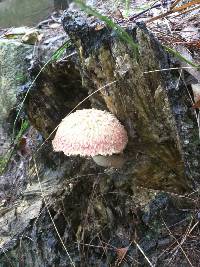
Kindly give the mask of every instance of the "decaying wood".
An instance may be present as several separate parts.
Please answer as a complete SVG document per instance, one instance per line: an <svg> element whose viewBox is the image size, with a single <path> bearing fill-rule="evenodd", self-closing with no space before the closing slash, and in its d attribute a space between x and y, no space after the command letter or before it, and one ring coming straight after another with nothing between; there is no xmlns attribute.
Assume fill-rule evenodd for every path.
<svg viewBox="0 0 200 267"><path fill-rule="evenodd" d="M174 240L167 227L182 238L191 223L189 215L195 201L190 197L157 191L152 189L182 193L191 191L198 184L199 166L198 132L194 111L191 107L187 90L178 80L178 74L167 71L153 71L169 68L169 59L159 44L142 25L125 27L140 47L136 55L130 45L120 39L117 33L92 17L87 17L81 12L73 13L64 13L64 26L80 57L72 61L56 62L43 71L36 82L34 90L30 90L26 103L26 111L32 125L46 137L69 111L89 93L93 93L97 89L109 83L111 84L89 98L93 107L109 110L118 117L128 131L129 142L124 154L126 161L123 167L117 170L98 167L92 160L76 157L68 157L52 151L51 141L47 141L40 151L34 154L34 165L31 159L24 158L27 173L13 179L18 195L13 197L16 201L12 203L9 198L7 183L3 182L7 198L0 208L0 266L62 266L71 266L69 254L76 266L111 266L123 260L127 266L134 264L136 259L142 267L147 263L143 255L138 253L137 243L149 260L157 266L165 266L167 255L163 251L174 246ZM21 162L16 157L16 165L10 167L10 176L16 174ZM57 229L68 252L64 249L56 231ZM185 264L186 259L180 257L181 265ZM16 183L20 180L22 185L20 190ZM39 63L33 69L37 74ZM81 84L81 75L84 83L84 89ZM89 101L83 104L90 108ZM126 255L119 254L124 249Z"/></svg>
<svg viewBox="0 0 200 267"><path fill-rule="evenodd" d="M120 39L117 32L105 26L99 27L100 22L92 17L88 18L82 14L80 20L80 13L66 13L64 20L64 26L66 31L69 35L76 45L79 56L84 82L90 93L99 88L114 81L116 82L102 90L92 97L93 106L108 109L114 114L124 123L129 135L129 143L125 154L127 157L127 166L130 179L132 179L134 185L141 185L150 188L180 192L184 192L193 189L193 182L196 170L192 170L192 176L188 171L194 158L195 158L199 165L198 147L194 145L194 138L198 143L198 131L194 113L190 109L189 96L186 90L181 84L177 84L177 77L168 71L155 71L153 70L169 69L168 58L161 46L145 28L143 25L133 25L127 28L128 32L139 45L138 53L136 54L129 44ZM194 149L193 154L188 157L188 148L185 143ZM190 134L186 135L184 127L190 129ZM193 129L190 128L191 120L193 120Z"/></svg>

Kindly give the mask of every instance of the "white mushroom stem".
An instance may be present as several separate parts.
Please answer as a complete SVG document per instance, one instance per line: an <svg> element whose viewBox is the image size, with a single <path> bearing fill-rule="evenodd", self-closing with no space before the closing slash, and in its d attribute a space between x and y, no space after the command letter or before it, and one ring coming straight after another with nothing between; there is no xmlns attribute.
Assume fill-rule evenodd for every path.
<svg viewBox="0 0 200 267"><path fill-rule="evenodd" d="M194 97L195 104L199 99L200 101L200 83L196 84L193 84L191 85Z"/></svg>
<svg viewBox="0 0 200 267"><path fill-rule="evenodd" d="M97 155L92 157L96 164L103 167L108 167L121 168L123 165L125 161L125 158L123 154L114 154L116 155L105 156L101 155Z"/></svg>

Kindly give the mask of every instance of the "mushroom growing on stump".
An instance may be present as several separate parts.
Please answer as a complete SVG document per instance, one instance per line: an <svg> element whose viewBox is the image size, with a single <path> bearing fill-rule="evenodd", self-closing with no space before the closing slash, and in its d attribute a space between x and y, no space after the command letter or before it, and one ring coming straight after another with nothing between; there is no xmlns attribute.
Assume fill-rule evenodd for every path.
<svg viewBox="0 0 200 267"><path fill-rule="evenodd" d="M128 140L127 133L125 129L114 115L106 111L99 110L95 109L81 109L83 110L78 110L63 119L59 126L54 139L52 142L54 151L63 151L65 155L72 156L70 155L91 156L96 163L101 166L106 167L113 167L118 168L122 166L124 162L124 158L122 153L127 144Z"/></svg>

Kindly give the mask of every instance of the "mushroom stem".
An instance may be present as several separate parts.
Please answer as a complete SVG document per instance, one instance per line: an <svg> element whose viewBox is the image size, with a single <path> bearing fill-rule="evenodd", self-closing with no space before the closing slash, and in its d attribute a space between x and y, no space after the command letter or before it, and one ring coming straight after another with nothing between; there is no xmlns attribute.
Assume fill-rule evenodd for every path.
<svg viewBox="0 0 200 267"><path fill-rule="evenodd" d="M108 167L121 168L123 165L125 161L125 158L123 154L114 154L116 155L105 156L101 155L97 155L92 157L96 164L103 167Z"/></svg>

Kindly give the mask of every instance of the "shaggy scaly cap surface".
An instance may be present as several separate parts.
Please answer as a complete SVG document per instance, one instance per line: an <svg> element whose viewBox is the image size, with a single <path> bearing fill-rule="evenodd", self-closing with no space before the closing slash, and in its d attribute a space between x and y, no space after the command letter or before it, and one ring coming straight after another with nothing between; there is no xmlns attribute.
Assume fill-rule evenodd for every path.
<svg viewBox="0 0 200 267"><path fill-rule="evenodd" d="M195 103L200 100L200 85L198 84L192 84L192 87L194 98Z"/></svg>
<svg viewBox="0 0 200 267"><path fill-rule="evenodd" d="M125 147L128 141L127 132L115 116L107 111L103 111L95 109L82 109L84 110L79 110L71 114L63 119L59 126L54 139L52 142L54 151L63 151L67 155L95 156L96 155L111 155L115 153L121 153Z"/></svg>

